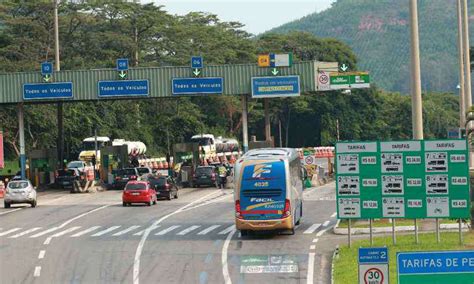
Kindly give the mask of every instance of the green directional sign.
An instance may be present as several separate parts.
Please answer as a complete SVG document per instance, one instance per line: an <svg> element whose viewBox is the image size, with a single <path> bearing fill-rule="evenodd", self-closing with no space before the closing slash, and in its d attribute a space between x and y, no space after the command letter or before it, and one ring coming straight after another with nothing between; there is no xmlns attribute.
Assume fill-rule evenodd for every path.
<svg viewBox="0 0 474 284"><path fill-rule="evenodd" d="M330 89L333 90L355 88L370 88L370 77L369 73L365 72L342 73L332 72L329 77L330 77Z"/></svg>
<svg viewBox="0 0 474 284"><path fill-rule="evenodd" d="M452 140L398 141L374 142L341 142L336 145L336 182L338 213L339 218L360 218L364 219L385 218L469 218L469 171L467 159L468 155L466 141L462 139Z"/></svg>

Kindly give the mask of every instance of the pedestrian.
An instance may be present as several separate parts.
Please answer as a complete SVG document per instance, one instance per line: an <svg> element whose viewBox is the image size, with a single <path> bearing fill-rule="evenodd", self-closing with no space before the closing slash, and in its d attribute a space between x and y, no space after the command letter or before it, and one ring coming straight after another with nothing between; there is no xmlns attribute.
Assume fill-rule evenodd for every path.
<svg viewBox="0 0 474 284"><path fill-rule="evenodd" d="M221 164L218 166L219 182L219 188L224 189L227 177L227 170L225 166Z"/></svg>

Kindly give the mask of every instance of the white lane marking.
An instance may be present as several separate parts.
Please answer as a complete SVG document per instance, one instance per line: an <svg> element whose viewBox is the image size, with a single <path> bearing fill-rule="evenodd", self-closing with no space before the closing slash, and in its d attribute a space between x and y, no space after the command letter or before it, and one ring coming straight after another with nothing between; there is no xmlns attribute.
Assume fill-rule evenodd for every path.
<svg viewBox="0 0 474 284"><path fill-rule="evenodd" d="M315 232L321 225L322 224L317 223L315 224L314 224L311 226L306 230L305 230L303 234L311 234Z"/></svg>
<svg viewBox="0 0 474 284"><path fill-rule="evenodd" d="M307 276L307 284L313 284L314 279L314 266L315 254L316 253L313 252L309 253L308 263Z"/></svg>
<svg viewBox="0 0 474 284"><path fill-rule="evenodd" d="M177 214L199 202L214 195L219 194L219 191L215 191L202 197L166 215L162 217L147 228L142 236L140 241L137 247L134 259L133 272L133 284L139 284L140 261L141 255L146 241L152 229L168 218L176 214Z"/></svg>
<svg viewBox="0 0 474 284"><path fill-rule="evenodd" d="M59 237L74 231L79 229L82 227L80 226L74 226L76 227L72 227L63 231L57 233L50 237L53 237L51 238Z"/></svg>
<svg viewBox="0 0 474 284"><path fill-rule="evenodd" d="M328 227L318 232L316 235L318 237L322 236L327 231L333 227L333 226L329 227Z"/></svg>
<svg viewBox="0 0 474 284"><path fill-rule="evenodd" d="M10 238L17 238L25 235L36 231L41 229L41 227L36 227L31 229L30 229L20 233L14 235L9 237Z"/></svg>
<svg viewBox="0 0 474 284"><path fill-rule="evenodd" d="M225 283L226 284L230 284L232 283L229 272L228 265L228 248L231 240L236 231L235 229L232 229L227 236L227 237L224 243L221 254L222 270L223 276Z"/></svg>
<svg viewBox="0 0 474 284"><path fill-rule="evenodd" d="M316 246L315 245L311 245L310 248L310 250L315 250Z"/></svg>
<svg viewBox="0 0 474 284"><path fill-rule="evenodd" d="M313 239L312 243L316 243L320 240L317 238L315 239Z"/></svg>
<svg viewBox="0 0 474 284"><path fill-rule="evenodd" d="M157 233L155 235L159 236L164 235L169 232L175 229L180 227L180 225L176 225L172 226Z"/></svg>
<svg viewBox="0 0 474 284"><path fill-rule="evenodd" d="M184 230L183 230L176 235L185 235L190 232L202 226L199 225L194 225L190 227Z"/></svg>
<svg viewBox="0 0 474 284"><path fill-rule="evenodd" d="M130 226L130 227L124 230L118 232L112 235L113 236L119 236L123 235L140 227L142 226L136 225L133 226Z"/></svg>
<svg viewBox="0 0 474 284"><path fill-rule="evenodd" d="M222 225L215 225L211 226L199 232L198 235L206 235L208 233L221 226Z"/></svg>
<svg viewBox="0 0 474 284"><path fill-rule="evenodd" d="M135 236L142 236L146 230L145 228L144 230L142 230L138 232L133 234ZM160 227L160 225L156 225L158 226L152 226L151 231Z"/></svg>
<svg viewBox="0 0 474 284"><path fill-rule="evenodd" d="M8 230L4 232L0 233L0 237L3 236L4 236L17 231L21 229L22 228L15 228Z"/></svg>
<svg viewBox="0 0 474 284"><path fill-rule="evenodd" d="M34 272L34 277L39 277L41 273L41 266L36 266Z"/></svg>
<svg viewBox="0 0 474 284"><path fill-rule="evenodd" d="M333 218L337 216L337 212L334 212L331 216L331 218Z"/></svg>
<svg viewBox="0 0 474 284"><path fill-rule="evenodd" d="M323 223L323 227L325 227L329 225L330 221L328 221L330 220L326 221Z"/></svg>
<svg viewBox="0 0 474 284"><path fill-rule="evenodd" d="M233 230L235 230L235 225L234 225L227 227L227 228L217 234L222 235L227 234Z"/></svg>
<svg viewBox="0 0 474 284"><path fill-rule="evenodd" d="M38 259L43 259L45 255L46 250L45 252L45 250L42 250L39 252Z"/></svg>
<svg viewBox="0 0 474 284"><path fill-rule="evenodd" d="M106 229L96 233L92 235L92 237L96 237L101 236L110 232L121 227L122 226L113 226L111 227L110 227Z"/></svg>
<svg viewBox="0 0 474 284"><path fill-rule="evenodd" d="M113 204L108 204L110 205L105 205L91 210L81 214L75 217L70 219L67 221L56 227L54 227L38 234L29 237L32 238L36 238L57 230L62 228L66 226L72 222L87 215L92 213L103 209L108 207L112 205Z"/></svg>
<svg viewBox="0 0 474 284"><path fill-rule="evenodd" d="M57 230L61 228L57 227L54 227L52 228L51 228L42 232L38 233L34 235L30 236L30 238L35 238L45 235L49 233Z"/></svg>
<svg viewBox="0 0 474 284"><path fill-rule="evenodd" d="M0 213L0 215L3 215L11 213L17 211L24 209L22 208L16 208L18 209L13 209L3 212Z"/></svg>
<svg viewBox="0 0 474 284"><path fill-rule="evenodd" d="M48 237L43 244L45 245L49 245L52 239L52 237Z"/></svg>
<svg viewBox="0 0 474 284"><path fill-rule="evenodd" d="M92 227L77 233L71 236L72 237L79 237L86 234L96 230L102 226L94 226Z"/></svg>

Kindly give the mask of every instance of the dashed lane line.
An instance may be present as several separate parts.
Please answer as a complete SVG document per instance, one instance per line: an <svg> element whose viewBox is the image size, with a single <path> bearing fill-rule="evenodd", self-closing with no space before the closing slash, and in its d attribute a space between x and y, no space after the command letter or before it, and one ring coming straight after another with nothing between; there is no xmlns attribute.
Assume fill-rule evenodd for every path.
<svg viewBox="0 0 474 284"><path fill-rule="evenodd" d="M34 277L39 277L41 273L41 266L36 266L34 272Z"/></svg>
<svg viewBox="0 0 474 284"><path fill-rule="evenodd" d="M9 230L8 230L4 232L0 233L0 237L4 236L17 231L21 229L22 228L14 228Z"/></svg>
<svg viewBox="0 0 474 284"><path fill-rule="evenodd" d="M194 225L186 229L181 231L182 232L177 233L177 235L185 235L194 230L199 229L197 228L202 227L198 225Z"/></svg>
<svg viewBox="0 0 474 284"><path fill-rule="evenodd" d="M198 235L205 235L214 230L220 227L222 225L215 225L211 226L199 232Z"/></svg>
<svg viewBox="0 0 474 284"><path fill-rule="evenodd" d="M57 233L50 237L54 238L59 237L72 232L81 228L81 226L74 226L76 227L72 227L63 231Z"/></svg>
<svg viewBox="0 0 474 284"><path fill-rule="evenodd" d="M96 233L92 235L92 237L96 237L101 236L108 233L121 227L122 226L112 226L102 231Z"/></svg>
<svg viewBox="0 0 474 284"><path fill-rule="evenodd" d="M130 227L124 230L118 232L112 235L113 236L120 236L125 234L136 229L140 228L142 226L136 225L132 226L130 226Z"/></svg>
<svg viewBox="0 0 474 284"><path fill-rule="evenodd" d="M230 226L224 230L218 233L220 235L224 235L229 233L234 230L235 230L235 225L231 225L233 226Z"/></svg>
<svg viewBox="0 0 474 284"><path fill-rule="evenodd" d="M323 227L327 227L329 225L330 221L328 221L330 220L326 221L323 223Z"/></svg>
<svg viewBox="0 0 474 284"><path fill-rule="evenodd" d="M172 226L157 233L155 235L159 236L167 234L168 232L172 232L171 231L180 227L180 225L175 225L173 226Z"/></svg>
<svg viewBox="0 0 474 284"><path fill-rule="evenodd" d="M45 252L45 250L42 250L39 252L38 259L43 259L45 255L46 250Z"/></svg>
<svg viewBox="0 0 474 284"><path fill-rule="evenodd" d="M77 233L71 236L72 237L79 237L86 234L94 231L100 228L102 226L94 226L92 227Z"/></svg>

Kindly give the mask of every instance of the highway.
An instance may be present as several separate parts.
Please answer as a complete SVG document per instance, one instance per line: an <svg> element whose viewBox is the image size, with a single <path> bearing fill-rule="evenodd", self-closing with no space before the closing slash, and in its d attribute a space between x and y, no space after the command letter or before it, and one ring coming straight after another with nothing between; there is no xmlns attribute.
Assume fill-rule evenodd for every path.
<svg viewBox="0 0 474 284"><path fill-rule="evenodd" d="M89 194L70 194L66 192L49 192L38 197L38 208L15 206L10 209L0 208L0 267L1 283L235 283L330 283L331 258L336 242L330 230L336 224L334 183L305 191L304 218L295 235L275 235L261 234L243 237L235 230L233 196L231 189L181 189L179 198L171 201L159 200L157 205L122 207L120 191L108 191Z"/></svg>

